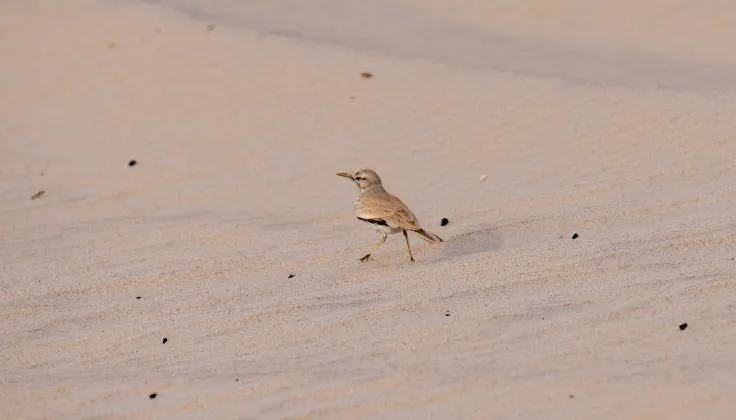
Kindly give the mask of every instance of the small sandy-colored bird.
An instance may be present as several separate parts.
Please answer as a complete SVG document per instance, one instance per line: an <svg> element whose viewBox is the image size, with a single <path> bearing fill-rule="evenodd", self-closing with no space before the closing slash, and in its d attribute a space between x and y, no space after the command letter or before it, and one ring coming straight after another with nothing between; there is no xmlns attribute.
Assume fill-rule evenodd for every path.
<svg viewBox="0 0 736 420"><path fill-rule="evenodd" d="M355 206L356 215L359 220L373 225L382 235L381 240L364 256L359 261L367 261L375 250L386 241L387 235L402 232L405 238L410 257L410 261L414 262L407 231L412 231L429 243L444 242L440 237L422 228L417 218L405 204L398 198L386 191L382 185L382 181L375 171L368 169L362 169L352 174L348 173L340 173L336 175L352 179L360 189L360 194Z"/></svg>

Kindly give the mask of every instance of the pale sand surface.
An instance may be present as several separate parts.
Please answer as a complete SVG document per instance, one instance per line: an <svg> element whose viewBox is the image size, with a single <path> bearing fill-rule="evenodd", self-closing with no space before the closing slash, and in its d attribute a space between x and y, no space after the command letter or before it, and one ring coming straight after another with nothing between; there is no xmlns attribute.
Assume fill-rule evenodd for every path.
<svg viewBox="0 0 736 420"><path fill-rule="evenodd" d="M0 419L275 419L279 418L728 419L736 412L736 55L736 3L729 1L499 1L194 1L17 0L0 2ZM402 236L393 236L368 265L356 261L380 237L353 217L356 188L334 174L366 167L379 171L387 188L410 205L424 226L448 240L433 247L413 237L416 263L409 264Z"/></svg>

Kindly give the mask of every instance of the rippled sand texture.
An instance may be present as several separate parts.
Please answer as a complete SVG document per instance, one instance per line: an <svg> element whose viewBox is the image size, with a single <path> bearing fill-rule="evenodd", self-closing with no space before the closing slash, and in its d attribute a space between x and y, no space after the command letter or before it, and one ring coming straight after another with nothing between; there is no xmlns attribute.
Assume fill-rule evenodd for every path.
<svg viewBox="0 0 736 420"><path fill-rule="evenodd" d="M622 1L379 0L371 1L13 0L0 5L0 419L424 419L730 419L736 411L736 48L736 2ZM356 261L381 237L353 217L356 188L334 174L369 167L380 173L388 190L405 200L426 228L448 240L439 247L412 238L416 263L409 265L402 236L392 236L367 265Z"/></svg>

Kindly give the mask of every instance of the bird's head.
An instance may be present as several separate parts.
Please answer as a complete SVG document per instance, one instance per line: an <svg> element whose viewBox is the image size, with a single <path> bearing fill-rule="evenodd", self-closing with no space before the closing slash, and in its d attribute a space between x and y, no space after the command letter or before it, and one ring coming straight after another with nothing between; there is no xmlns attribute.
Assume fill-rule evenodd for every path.
<svg viewBox="0 0 736 420"><path fill-rule="evenodd" d="M336 175L348 178L355 182L362 192L376 185L381 185L381 179L375 171L368 169L362 169L354 173L339 173Z"/></svg>

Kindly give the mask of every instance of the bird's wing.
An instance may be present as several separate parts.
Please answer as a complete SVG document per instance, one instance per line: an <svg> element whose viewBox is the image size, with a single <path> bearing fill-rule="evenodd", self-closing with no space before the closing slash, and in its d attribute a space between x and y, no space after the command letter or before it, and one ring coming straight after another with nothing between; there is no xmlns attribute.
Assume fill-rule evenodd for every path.
<svg viewBox="0 0 736 420"><path fill-rule="evenodd" d="M401 200L394 196L389 194L384 195L368 196L361 197L356 213L357 217L368 220L384 220L390 227L415 231L421 229L415 216L405 204Z"/></svg>

